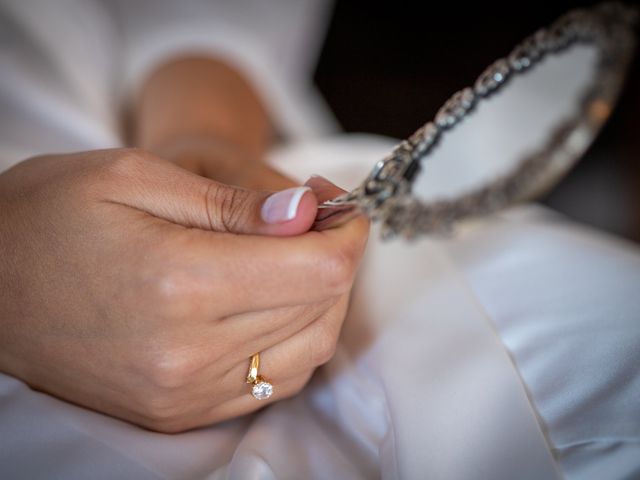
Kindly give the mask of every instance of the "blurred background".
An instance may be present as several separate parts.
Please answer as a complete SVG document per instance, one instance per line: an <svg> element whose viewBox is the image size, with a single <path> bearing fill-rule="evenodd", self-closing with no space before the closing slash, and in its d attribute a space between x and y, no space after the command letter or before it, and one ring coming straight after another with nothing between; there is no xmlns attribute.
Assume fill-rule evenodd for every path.
<svg viewBox="0 0 640 480"><path fill-rule="evenodd" d="M437 110L452 93L471 84L487 65L508 53L514 45L539 28L548 24L568 9L595 3L574 1L493 3L489 2L451 2L425 3L418 6L416 2L374 2L359 0L337 0L334 4L331 20L314 79L316 84L346 132L369 132L404 138L434 116ZM601 133L582 160L562 182L541 201L547 205L576 219L640 243L640 62L637 51L625 87L616 109Z"/></svg>
<svg viewBox="0 0 640 480"><path fill-rule="evenodd" d="M331 0L66 0L65 8L46 0L0 0L0 146L0 166L42 152L90 149L118 144L122 136L111 128L110 115L120 101L111 88L116 79L130 89L167 50L198 46L239 58L257 84L263 82L281 107L287 128L297 135L316 133L321 122L315 89L307 89L308 79L315 64L314 82L345 131L374 133L404 139L432 117L451 94L473 83L486 66L509 52L515 44L570 9L597 3L586 0L557 0L553 2L432 2ZM620 101L603 130L577 167L542 201L553 208L581 221L640 243L640 55L636 52ZM64 111L52 123L47 108L70 96L84 121L68 125L61 121ZM41 83L51 86L58 79L57 90L46 90ZM40 134L32 135L35 123L42 126ZM47 91L51 98L40 98Z"/></svg>

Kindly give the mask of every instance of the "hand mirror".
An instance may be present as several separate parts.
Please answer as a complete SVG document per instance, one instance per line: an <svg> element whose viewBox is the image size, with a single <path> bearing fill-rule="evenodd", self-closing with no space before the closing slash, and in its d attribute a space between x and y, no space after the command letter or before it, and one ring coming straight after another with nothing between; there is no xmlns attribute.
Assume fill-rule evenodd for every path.
<svg viewBox="0 0 640 480"><path fill-rule="evenodd" d="M395 147L388 156L378 162L365 180L353 190L320 205L314 228L322 229L337 225L360 213L383 223L382 234L385 239L400 235L408 239L424 234L449 232L456 223L467 218L490 214L519 202L535 198L554 186L581 157L608 118L619 95L635 43L633 28L638 11L618 3L603 3L591 8L569 11L548 27L538 31L516 46L507 56L496 61L483 72L471 86L453 94L438 111L433 119Z"/></svg>

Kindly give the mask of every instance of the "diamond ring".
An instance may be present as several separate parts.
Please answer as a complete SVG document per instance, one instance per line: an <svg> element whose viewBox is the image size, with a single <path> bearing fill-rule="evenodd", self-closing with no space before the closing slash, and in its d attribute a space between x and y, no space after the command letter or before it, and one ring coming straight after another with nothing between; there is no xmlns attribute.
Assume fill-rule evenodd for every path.
<svg viewBox="0 0 640 480"><path fill-rule="evenodd" d="M273 385L267 381L261 376L258 373L260 361L260 354L256 353L251 358L249 372L246 378L246 383L253 385L251 392L255 399L262 400L271 397L273 393Z"/></svg>

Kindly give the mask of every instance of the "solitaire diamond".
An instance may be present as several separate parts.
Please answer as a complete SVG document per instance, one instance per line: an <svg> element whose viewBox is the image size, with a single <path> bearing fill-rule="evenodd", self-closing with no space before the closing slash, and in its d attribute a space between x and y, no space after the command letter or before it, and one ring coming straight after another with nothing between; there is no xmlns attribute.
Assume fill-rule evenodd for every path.
<svg viewBox="0 0 640 480"><path fill-rule="evenodd" d="M252 388L252 394L256 399L261 400L269 398L273 393L273 386L269 382L262 381L255 384Z"/></svg>

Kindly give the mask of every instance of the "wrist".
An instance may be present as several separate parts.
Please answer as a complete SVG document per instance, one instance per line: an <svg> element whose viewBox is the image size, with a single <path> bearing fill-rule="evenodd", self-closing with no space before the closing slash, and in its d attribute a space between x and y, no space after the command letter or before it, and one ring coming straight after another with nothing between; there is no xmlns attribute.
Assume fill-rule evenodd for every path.
<svg viewBox="0 0 640 480"><path fill-rule="evenodd" d="M228 184L237 184L238 178L246 171L262 163L261 157L230 141L209 135L199 135L194 134L173 137L153 147L148 149L157 155L197 174Z"/></svg>
<svg viewBox="0 0 640 480"><path fill-rule="evenodd" d="M225 62L214 58L198 57L183 57L168 61L149 76L142 87L136 100L133 128L134 144L142 148L153 151L172 143L185 144L195 139L197 144L221 141L240 148L252 156L261 157L271 143L271 127L267 113L257 93L243 75Z"/></svg>

